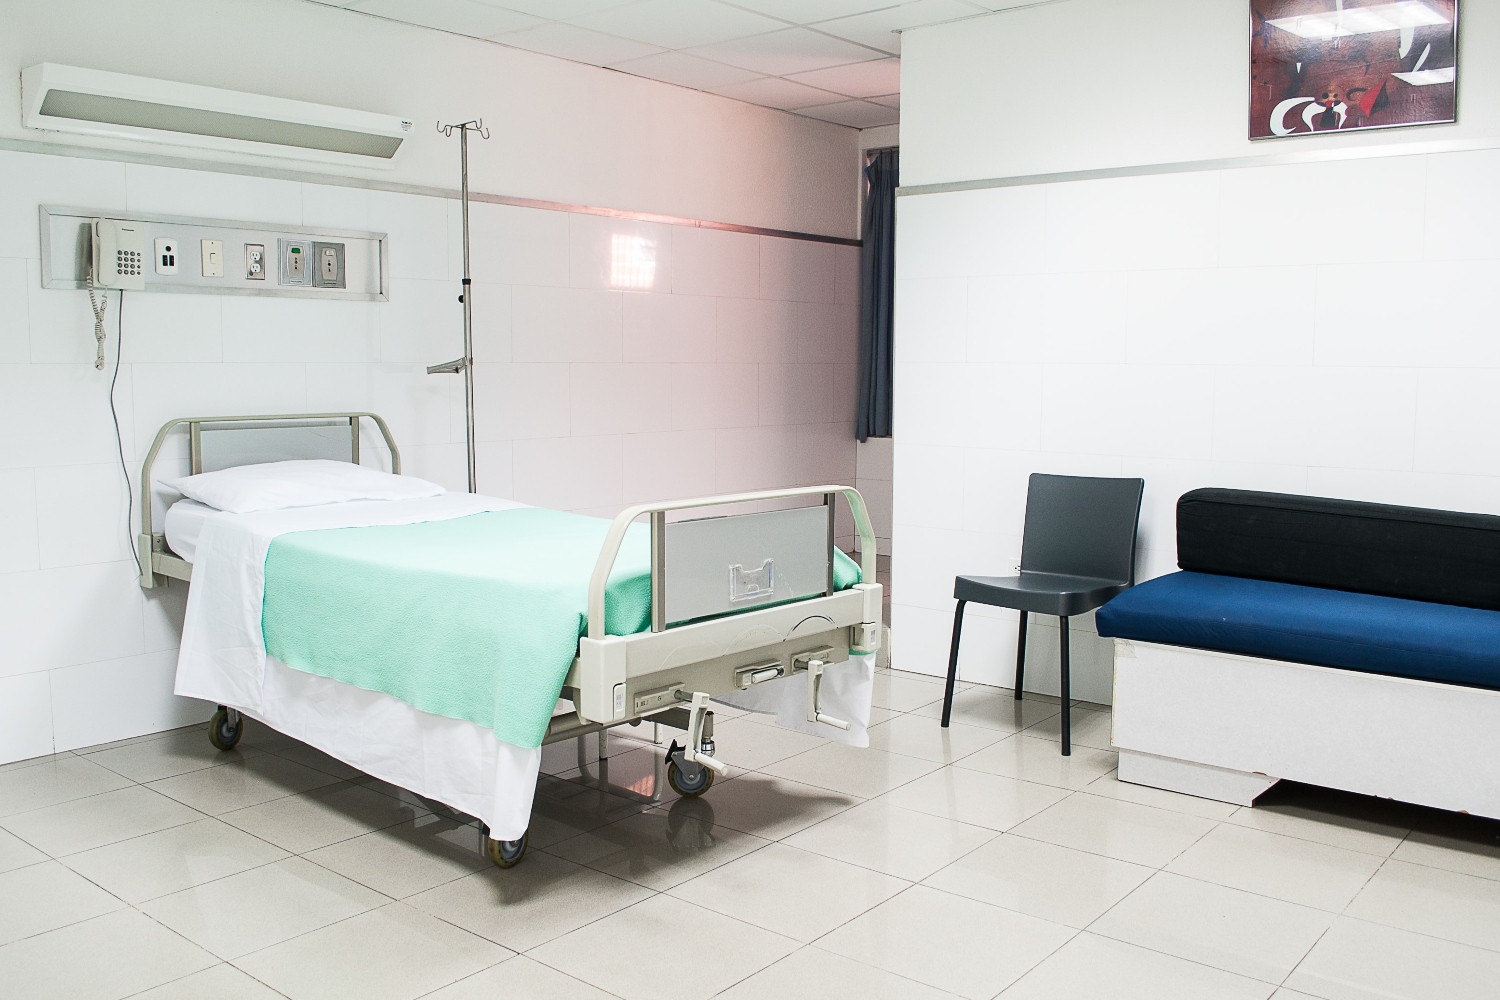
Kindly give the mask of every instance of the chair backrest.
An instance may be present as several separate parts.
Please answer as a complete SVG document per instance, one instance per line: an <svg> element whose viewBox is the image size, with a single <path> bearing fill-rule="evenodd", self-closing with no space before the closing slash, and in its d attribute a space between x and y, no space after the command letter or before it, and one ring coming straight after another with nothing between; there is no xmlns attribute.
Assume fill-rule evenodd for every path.
<svg viewBox="0 0 1500 1000"><path fill-rule="evenodd" d="M1055 573L1098 578L1133 584L1137 533L1144 481L1138 478L1102 478L1031 474L1029 481L1021 564L1022 571Z"/></svg>

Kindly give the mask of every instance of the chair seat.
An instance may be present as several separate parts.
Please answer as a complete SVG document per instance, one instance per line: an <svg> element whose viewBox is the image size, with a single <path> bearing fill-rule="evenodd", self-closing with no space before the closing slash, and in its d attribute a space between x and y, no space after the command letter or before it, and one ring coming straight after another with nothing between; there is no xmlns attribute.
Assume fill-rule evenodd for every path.
<svg viewBox="0 0 1500 1000"><path fill-rule="evenodd" d="M1124 581L1024 571L1019 576L1001 577L973 576L957 576L955 582L954 597L959 600L1049 615L1071 617L1096 609L1127 589L1130 585Z"/></svg>

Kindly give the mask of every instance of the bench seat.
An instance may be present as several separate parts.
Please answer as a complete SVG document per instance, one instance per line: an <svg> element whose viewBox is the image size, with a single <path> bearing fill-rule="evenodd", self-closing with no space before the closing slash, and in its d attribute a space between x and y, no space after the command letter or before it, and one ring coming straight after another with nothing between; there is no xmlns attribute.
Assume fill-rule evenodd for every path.
<svg viewBox="0 0 1500 1000"><path fill-rule="evenodd" d="M1099 635L1460 685L1500 689L1500 611L1481 609L1223 575L1183 571L1142 583L1112 600L1094 615Z"/></svg>

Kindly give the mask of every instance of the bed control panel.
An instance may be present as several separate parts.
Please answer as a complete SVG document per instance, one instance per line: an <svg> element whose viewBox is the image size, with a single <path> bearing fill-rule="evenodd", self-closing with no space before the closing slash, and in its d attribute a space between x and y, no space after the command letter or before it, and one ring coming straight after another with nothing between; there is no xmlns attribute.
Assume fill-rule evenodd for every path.
<svg viewBox="0 0 1500 1000"><path fill-rule="evenodd" d="M264 224L160 215L147 215L43 206L40 211L42 282L44 288L86 288L91 251L91 222L96 219L114 220L138 231L145 248L154 248L153 267L143 268L141 291L174 292L294 296L318 298L381 301L388 299L388 236L380 233L318 229L282 229Z"/></svg>

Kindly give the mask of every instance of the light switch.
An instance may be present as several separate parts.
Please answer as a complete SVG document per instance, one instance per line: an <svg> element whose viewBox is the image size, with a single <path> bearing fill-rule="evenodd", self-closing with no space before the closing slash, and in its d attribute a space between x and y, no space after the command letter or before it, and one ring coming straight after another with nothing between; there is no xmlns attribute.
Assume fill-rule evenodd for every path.
<svg viewBox="0 0 1500 1000"><path fill-rule="evenodd" d="M202 277L225 277L225 270L223 248L223 242L219 240L201 240Z"/></svg>

